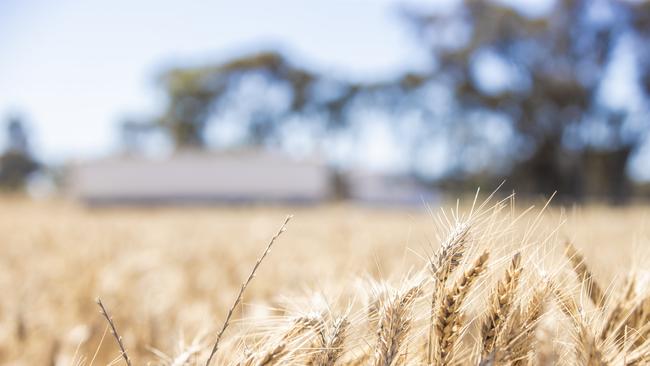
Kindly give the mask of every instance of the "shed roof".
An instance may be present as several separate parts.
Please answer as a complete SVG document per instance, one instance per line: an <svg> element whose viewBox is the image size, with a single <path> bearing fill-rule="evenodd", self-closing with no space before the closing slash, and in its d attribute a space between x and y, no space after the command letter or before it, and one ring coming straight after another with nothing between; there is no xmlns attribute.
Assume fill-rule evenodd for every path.
<svg viewBox="0 0 650 366"><path fill-rule="evenodd" d="M234 153L212 153L190 152L175 154L165 159L153 159L140 156L122 156L87 162L75 165L71 177L71 190L73 195L89 203L105 203L138 202L143 203L233 201L292 201L296 202L319 201L329 197L331 188L329 171L325 165L314 161L295 161L281 154L251 151Z"/></svg>

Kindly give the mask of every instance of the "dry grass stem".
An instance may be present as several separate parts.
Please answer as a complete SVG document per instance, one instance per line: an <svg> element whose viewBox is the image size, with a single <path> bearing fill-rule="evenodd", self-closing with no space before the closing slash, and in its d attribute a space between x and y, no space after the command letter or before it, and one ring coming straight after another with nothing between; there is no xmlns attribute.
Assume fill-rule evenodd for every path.
<svg viewBox="0 0 650 366"><path fill-rule="evenodd" d="M100 308L100 312L104 317L107 321L109 325L111 333L114 337L120 349L122 357L127 365L128 366L132 366L131 362L123 342L122 338L119 334L112 318L103 304L100 298L97 298L96 302Z"/></svg>
<svg viewBox="0 0 650 366"><path fill-rule="evenodd" d="M293 216L289 215L286 218L276 234L270 240L261 256L257 260L247 279L243 283L237 296L233 304L229 309L221 329L217 335L215 342L204 366L209 366L215 354L217 353L220 341L228 326L234 310L242 299L243 294L247 287L254 277L256 272L264 258L269 254L274 243L286 230L286 226Z"/></svg>

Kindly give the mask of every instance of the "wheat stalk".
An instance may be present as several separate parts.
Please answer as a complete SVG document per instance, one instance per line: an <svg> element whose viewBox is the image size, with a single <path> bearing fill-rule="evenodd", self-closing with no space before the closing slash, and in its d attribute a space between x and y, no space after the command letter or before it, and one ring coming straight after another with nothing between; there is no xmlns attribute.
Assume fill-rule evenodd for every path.
<svg viewBox="0 0 650 366"><path fill-rule="evenodd" d="M104 317L107 321L110 327L111 333L114 337L120 349L122 357L127 365L128 366L132 366L130 359L128 355L125 347L123 343L122 338L119 334L115 325L115 324L104 305L99 297L96 300L96 302L100 308L100 312Z"/></svg>
<svg viewBox="0 0 650 366"><path fill-rule="evenodd" d="M242 299L243 294L247 287L254 277L257 270L264 259L270 252L273 245L280 235L286 231L286 226L292 218L292 215L288 215L281 226L274 236L270 240L261 256L257 260L247 279L243 283L237 296L234 302L229 309L225 320L220 330L207 360L204 366L209 366L218 349L220 341L224 333L228 326L234 310Z"/></svg>

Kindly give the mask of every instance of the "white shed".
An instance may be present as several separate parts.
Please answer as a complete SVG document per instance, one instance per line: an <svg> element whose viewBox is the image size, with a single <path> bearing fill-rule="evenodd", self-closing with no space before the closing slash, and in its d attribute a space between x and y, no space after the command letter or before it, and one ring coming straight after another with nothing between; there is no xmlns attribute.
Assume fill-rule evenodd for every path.
<svg viewBox="0 0 650 366"><path fill-rule="evenodd" d="M220 153L188 152L175 154L166 159L154 159L141 156L119 156L74 165L70 178L70 188L72 195L91 205L130 204L188 204L242 202L276 202L309 203L319 202L330 198L332 194L329 170L324 164L312 161L297 161L280 154L258 151L244 151L242 152Z"/></svg>

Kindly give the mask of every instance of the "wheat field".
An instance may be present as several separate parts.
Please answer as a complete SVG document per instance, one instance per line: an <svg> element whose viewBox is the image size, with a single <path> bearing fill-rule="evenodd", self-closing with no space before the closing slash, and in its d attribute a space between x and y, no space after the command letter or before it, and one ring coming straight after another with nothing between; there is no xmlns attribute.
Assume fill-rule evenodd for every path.
<svg viewBox="0 0 650 366"><path fill-rule="evenodd" d="M623 208L545 206L545 201L524 204L507 199L481 197L443 206L388 209L342 205L311 207L129 208L92 210L65 201L33 202L12 197L0 200L0 363L8 365L230 365L555 365L641 365L650 363L650 264L647 208L640 205ZM278 231L287 214L294 214L282 233ZM241 298L239 289L256 268ZM266 253L273 235L281 234ZM230 308L232 316L224 327Z"/></svg>

